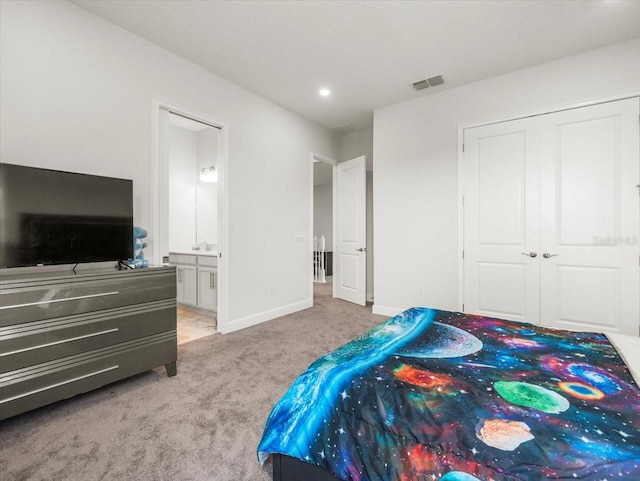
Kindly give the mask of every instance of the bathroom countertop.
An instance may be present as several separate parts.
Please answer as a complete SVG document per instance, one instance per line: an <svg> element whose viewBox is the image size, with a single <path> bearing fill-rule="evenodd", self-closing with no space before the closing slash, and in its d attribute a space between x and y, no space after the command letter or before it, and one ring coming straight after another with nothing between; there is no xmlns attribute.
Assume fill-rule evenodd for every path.
<svg viewBox="0 0 640 481"><path fill-rule="evenodd" d="M171 254L192 255L203 256L218 257L218 251L216 250L174 250L170 251L170 253Z"/></svg>

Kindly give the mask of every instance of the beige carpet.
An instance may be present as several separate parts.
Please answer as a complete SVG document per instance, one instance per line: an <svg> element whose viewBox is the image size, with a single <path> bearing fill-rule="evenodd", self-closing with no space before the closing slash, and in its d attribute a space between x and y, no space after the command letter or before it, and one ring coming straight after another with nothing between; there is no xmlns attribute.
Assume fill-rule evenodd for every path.
<svg viewBox="0 0 640 481"><path fill-rule="evenodd" d="M212 335L179 346L178 375L170 379L160 368L79 396L0 422L0 480L170 480L267 481L271 479L271 466L261 467L256 458L256 448L270 409L297 376L318 357L366 331L385 319L371 314L371 309L332 299L329 285L316 285L316 304L313 308L228 335Z"/></svg>

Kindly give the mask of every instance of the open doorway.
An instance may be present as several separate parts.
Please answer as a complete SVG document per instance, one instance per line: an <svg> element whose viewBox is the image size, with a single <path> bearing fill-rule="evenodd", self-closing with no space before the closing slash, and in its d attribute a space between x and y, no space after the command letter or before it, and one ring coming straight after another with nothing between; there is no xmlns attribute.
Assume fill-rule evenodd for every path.
<svg viewBox="0 0 640 481"><path fill-rule="evenodd" d="M361 156L340 163L312 153L311 190L311 213L312 249L311 290L314 301L319 291L330 293L332 297L365 306L367 298L367 218L366 156Z"/></svg>
<svg viewBox="0 0 640 481"><path fill-rule="evenodd" d="M156 101L154 105L155 134L154 141L154 216L152 246L154 263L175 265L177 277L178 334L184 342L216 332L225 332L227 305L226 260L223 255L226 244L226 173L227 135L225 126Z"/></svg>
<svg viewBox="0 0 640 481"><path fill-rule="evenodd" d="M217 218L217 160L220 129L169 111L168 146L169 184L168 217L168 263L177 267L177 326L178 344L188 342L217 332Z"/></svg>
<svg viewBox="0 0 640 481"><path fill-rule="evenodd" d="M311 223L313 248L312 253L312 291L315 304L319 296L331 298L333 290L333 268L334 216L334 167L337 163L332 159L315 154L312 154L312 217Z"/></svg>

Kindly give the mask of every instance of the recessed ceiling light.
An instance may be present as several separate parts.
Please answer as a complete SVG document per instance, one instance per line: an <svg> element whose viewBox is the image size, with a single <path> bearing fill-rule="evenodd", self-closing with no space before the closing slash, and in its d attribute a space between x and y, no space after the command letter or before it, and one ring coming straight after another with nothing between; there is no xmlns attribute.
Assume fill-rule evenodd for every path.
<svg viewBox="0 0 640 481"><path fill-rule="evenodd" d="M319 93L320 95L325 97L330 95L331 91L329 89L323 88L324 89L320 89Z"/></svg>

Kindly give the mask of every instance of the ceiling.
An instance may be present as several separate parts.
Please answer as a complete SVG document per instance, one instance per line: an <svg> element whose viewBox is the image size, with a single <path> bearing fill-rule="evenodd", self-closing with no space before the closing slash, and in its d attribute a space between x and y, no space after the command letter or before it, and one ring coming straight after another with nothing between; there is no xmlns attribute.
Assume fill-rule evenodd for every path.
<svg viewBox="0 0 640 481"><path fill-rule="evenodd" d="M76 4L207 69L320 124L342 133L371 128L374 109L606 45L640 37L640 0L486 1L325 1L75 0ZM444 76L445 84L416 92L410 84L437 75ZM330 88L333 94L325 98L317 94L321 87Z"/></svg>

